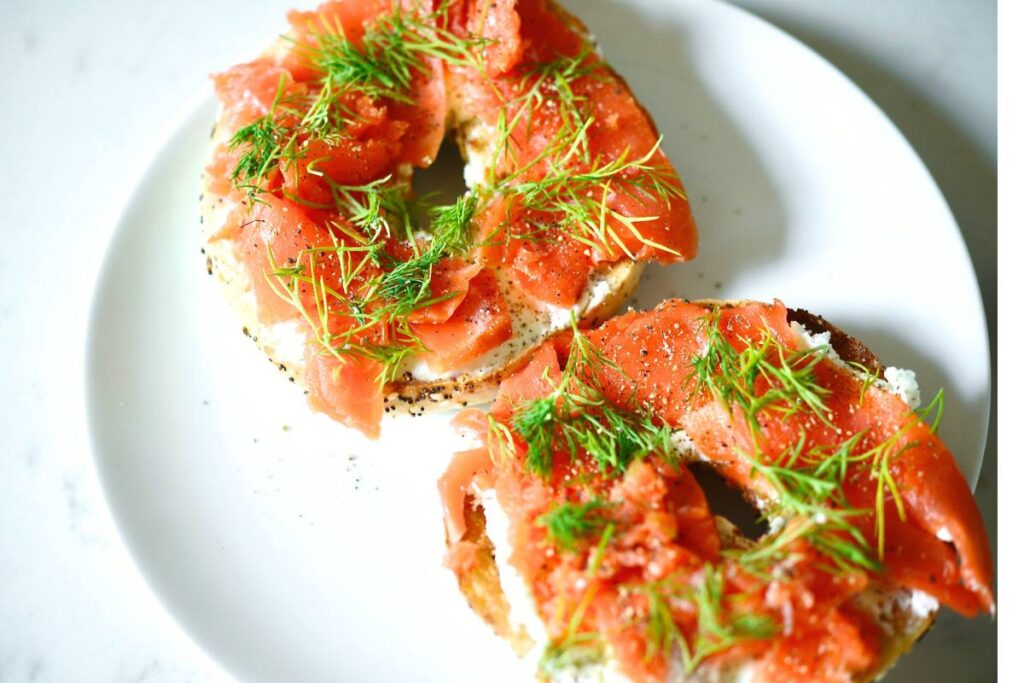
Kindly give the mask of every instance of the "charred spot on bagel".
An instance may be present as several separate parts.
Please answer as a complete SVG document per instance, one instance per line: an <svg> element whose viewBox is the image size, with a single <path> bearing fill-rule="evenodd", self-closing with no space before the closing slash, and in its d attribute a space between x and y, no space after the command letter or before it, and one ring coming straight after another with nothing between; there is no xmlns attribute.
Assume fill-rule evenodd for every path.
<svg viewBox="0 0 1024 683"><path fill-rule="evenodd" d="M816 334L829 333L830 337L830 344L839 357L849 363L855 363L865 367L870 373L881 374L885 368L878 358L865 344L846 333L820 316L809 312L804 309L789 309L787 316L788 321L800 323L809 331Z"/></svg>

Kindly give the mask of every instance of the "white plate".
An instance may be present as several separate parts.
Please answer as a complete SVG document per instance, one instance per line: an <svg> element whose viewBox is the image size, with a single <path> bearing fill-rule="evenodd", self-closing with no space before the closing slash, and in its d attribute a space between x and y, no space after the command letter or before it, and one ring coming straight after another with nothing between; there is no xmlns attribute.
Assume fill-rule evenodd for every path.
<svg viewBox="0 0 1024 683"><path fill-rule="evenodd" d="M527 680L530 674L467 608L450 574L442 568L442 518L434 483L456 445L443 416L387 421L382 441L374 444L306 409L303 399L242 335L204 267L197 223L198 176L215 110L209 100L186 119L140 181L108 254L93 310L88 369L90 416L99 468L112 509L144 575L185 628L232 673L251 680L439 680ZM730 6L713 2L580 0L567 3L586 21L663 130L667 150L683 174L701 230L701 257L693 264L650 270L637 298L645 308L668 296L778 298L821 314L866 341L889 363L916 368L925 392L947 388L944 435L970 481L976 480L983 451L989 404L989 367L982 305L965 247L947 206L919 159L882 113L833 67L779 30ZM912 671L923 655L918 651L892 678L921 681Z"/></svg>

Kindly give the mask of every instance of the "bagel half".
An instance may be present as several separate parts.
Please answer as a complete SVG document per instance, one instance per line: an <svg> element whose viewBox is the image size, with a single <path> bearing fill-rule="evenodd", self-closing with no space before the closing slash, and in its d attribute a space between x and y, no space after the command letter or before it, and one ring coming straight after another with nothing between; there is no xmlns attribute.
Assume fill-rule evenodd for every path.
<svg viewBox="0 0 1024 683"><path fill-rule="evenodd" d="M465 532L456 538L449 508L446 535L450 566L470 607L521 655L538 662L550 638L538 614L530 588L509 559L512 548L508 536L509 520L494 494L492 475L483 475L483 485L478 483L478 469L467 481L465 472L456 475L465 496L461 506ZM848 680L863 683L880 679L932 626L941 603L925 591L874 580L849 604L876 625L880 638L876 661L869 669L857 671ZM803 310L788 309L786 319L808 348L828 344L827 356L848 372L873 376L881 389L899 397L910 410L918 406L918 389L912 372L885 367L867 346L820 317ZM686 675L679 660L672 666L667 680L697 683L720 683L760 681L756 663L729 659L723 664L711 659ZM603 663L563 669L550 678L554 680L627 680L612 658ZM714 518L722 549L744 549L753 545L727 518ZM675 432L672 437L682 463L716 466L714 461L701 454L684 432ZM770 499L752 488L742 492L748 502L768 515ZM690 303L721 309L755 303L739 301L698 301ZM441 490L447 506L451 506L450 492L455 487L442 479ZM491 451L490 458L503 458ZM938 532L940 540L950 541Z"/></svg>
<svg viewBox="0 0 1024 683"><path fill-rule="evenodd" d="M426 411L452 409L492 399L501 380L520 367L538 345L568 327L572 318L587 326L608 318L625 304L637 286L644 267L644 261L625 258L595 266L575 302L565 307L531 301L500 266L494 272L510 313L512 337L478 357L448 372L434 372L419 358L406 359L392 372L383 389L384 413L421 415ZM236 190L224 191L224 164L217 165L217 156L227 149L238 128L237 120L223 106L211 136L210 159L203 173L203 192L200 203L203 242L207 271L219 281L244 333L251 338L290 381L309 391L306 374L308 324L299 317L269 324L260 314L253 270L241 259L232 235L237 233L238 211L259 200ZM447 102L446 128L466 163L465 176L471 190L484 186L488 164L494 159L499 133L492 121L484 121L467 97L463 83L454 81L453 68L445 71ZM597 47L580 22L548 0L530 0L531 12L554 16L582 41L588 54L597 54ZM279 63L287 62L297 40L285 36L265 51L262 58ZM495 11L518 28L517 10L512 3L496 3L491 10L479 9L481 23L487 24ZM399 182L411 182L413 165L402 162L391 173ZM351 0L324 4L324 8L374 6L377 0ZM689 208L684 209L687 221L679 230L693 231ZM643 112L644 124L654 131L650 118ZM472 7L474 3L451 3L452 7L464 5ZM625 84L609 69L626 93Z"/></svg>

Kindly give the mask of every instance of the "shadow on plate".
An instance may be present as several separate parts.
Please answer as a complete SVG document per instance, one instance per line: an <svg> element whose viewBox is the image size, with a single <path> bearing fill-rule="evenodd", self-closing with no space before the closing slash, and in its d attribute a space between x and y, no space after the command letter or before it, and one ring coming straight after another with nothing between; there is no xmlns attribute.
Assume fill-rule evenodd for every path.
<svg viewBox="0 0 1024 683"><path fill-rule="evenodd" d="M868 56L847 45L823 35L811 26L778 13L751 10L757 15L776 25L806 44L831 62L864 91L885 113L912 145L935 179L955 216L969 251L981 288L989 321L995 322L995 293L996 216L997 177L994 165L983 150L977 147L967 134L922 92Z"/></svg>

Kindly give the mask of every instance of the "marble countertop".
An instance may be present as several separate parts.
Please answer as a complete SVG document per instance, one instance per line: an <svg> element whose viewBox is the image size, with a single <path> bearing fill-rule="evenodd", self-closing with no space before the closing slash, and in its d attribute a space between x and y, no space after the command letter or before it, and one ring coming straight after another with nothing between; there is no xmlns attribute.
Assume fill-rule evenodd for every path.
<svg viewBox="0 0 1024 683"><path fill-rule="evenodd" d="M227 681L228 675L172 620L143 580L114 528L93 469L83 408L83 347L92 284L122 202L183 104L206 85L205 75L251 51L250 46L279 31L281 4L246 0L179 0L167 3L6 0L0 10L0 151L0 184L8 198L0 214L0 233L9 247L0 253L0 358L0 540L0 681ZM739 4L795 35L837 65L876 101L908 138L940 185L962 229L981 283L992 339L995 326L996 155L996 9L994 0L868 0L737 0ZM913 672L898 667L890 680L995 681L996 624L986 619L967 621L946 613L919 647ZM991 538L996 538L996 458L993 422L977 495Z"/></svg>

